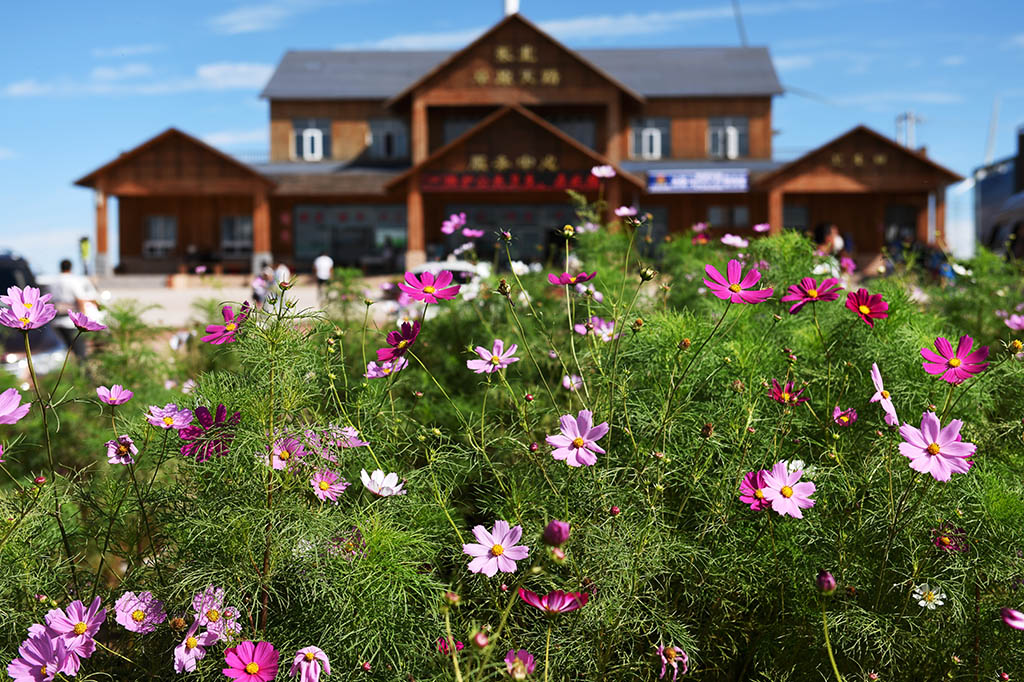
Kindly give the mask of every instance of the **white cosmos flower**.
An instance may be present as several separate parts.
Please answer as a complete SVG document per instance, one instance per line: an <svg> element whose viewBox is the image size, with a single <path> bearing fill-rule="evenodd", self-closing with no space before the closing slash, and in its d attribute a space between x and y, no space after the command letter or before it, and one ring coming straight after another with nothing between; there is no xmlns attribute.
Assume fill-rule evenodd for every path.
<svg viewBox="0 0 1024 682"><path fill-rule="evenodd" d="M368 475L364 468L361 472L361 480L364 486L371 492L380 497L386 497L396 495L404 495L407 491L402 489L404 484L399 482L397 473L392 472L385 475L383 471L379 469Z"/></svg>
<svg viewBox="0 0 1024 682"><path fill-rule="evenodd" d="M929 610L934 610L939 606L943 606L946 596L939 588L931 588L926 582L915 587L913 594L914 599L918 602L919 606L926 608Z"/></svg>

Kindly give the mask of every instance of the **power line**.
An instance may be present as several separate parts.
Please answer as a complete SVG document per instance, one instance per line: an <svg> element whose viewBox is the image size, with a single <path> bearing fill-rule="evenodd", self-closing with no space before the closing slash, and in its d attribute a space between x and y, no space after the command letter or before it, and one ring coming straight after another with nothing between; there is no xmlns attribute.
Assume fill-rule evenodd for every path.
<svg viewBox="0 0 1024 682"><path fill-rule="evenodd" d="M740 37L741 44L744 48L748 46L747 34L746 33L741 10L739 4L739 0L732 0L733 11Z"/></svg>

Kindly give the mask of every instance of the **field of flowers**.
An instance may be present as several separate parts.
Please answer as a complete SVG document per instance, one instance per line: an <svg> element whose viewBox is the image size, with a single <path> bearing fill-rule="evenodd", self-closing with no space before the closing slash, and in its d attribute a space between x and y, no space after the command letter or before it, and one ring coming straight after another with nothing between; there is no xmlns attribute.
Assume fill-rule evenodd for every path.
<svg viewBox="0 0 1024 682"><path fill-rule="evenodd" d="M446 272L411 274L379 291L333 290L326 311L297 310L286 287L261 308L219 301L207 326L162 354L132 305L110 310L108 328L80 316L74 322L96 345L90 360L0 394L0 660L13 680L395 680L816 680L995 680L1024 674L1024 363L1021 269L989 255L956 266L963 275L944 287L924 280L910 267L863 279L797 234L711 237L703 225L658 243L646 218L621 209L617 228L599 223L602 206L579 206L582 226L558 231L563 246L542 271L509 260L514 233L496 234L493 264L465 282ZM12 288L1 298L0 324L25 330L49 323L56 311L37 290ZM396 312L379 326L385 297ZM476 260L472 240L459 255Z"/></svg>

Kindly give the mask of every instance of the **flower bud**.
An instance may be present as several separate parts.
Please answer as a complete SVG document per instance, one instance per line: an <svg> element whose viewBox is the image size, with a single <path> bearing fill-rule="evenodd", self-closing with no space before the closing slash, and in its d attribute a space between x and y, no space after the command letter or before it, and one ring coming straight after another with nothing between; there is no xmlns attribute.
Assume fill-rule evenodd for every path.
<svg viewBox="0 0 1024 682"><path fill-rule="evenodd" d="M536 442L531 442L529 449L531 453L537 452L539 449L539 444Z"/></svg>
<svg viewBox="0 0 1024 682"><path fill-rule="evenodd" d="M506 583L502 583L502 584L500 587L500 588L503 592L507 592L508 590L509 589L507 584Z"/></svg>
<svg viewBox="0 0 1024 682"><path fill-rule="evenodd" d="M499 235L502 240L508 242L512 241L512 233L508 230L500 230Z"/></svg>
<svg viewBox="0 0 1024 682"><path fill-rule="evenodd" d="M454 592L449 590L444 592L444 598L447 603L452 606L457 606L461 600L461 596Z"/></svg>
<svg viewBox="0 0 1024 682"><path fill-rule="evenodd" d="M364 305L368 307L374 303L373 299L366 297L368 298L364 298L363 303L364 301Z"/></svg>
<svg viewBox="0 0 1024 682"><path fill-rule="evenodd" d="M1010 342L1008 347L1011 353L1016 354L1024 351L1024 344L1019 339L1015 339Z"/></svg>
<svg viewBox="0 0 1024 682"><path fill-rule="evenodd" d="M526 402L532 402L534 399L534 395L531 393L526 393L525 398Z"/></svg>
<svg viewBox="0 0 1024 682"><path fill-rule="evenodd" d="M562 230L562 233L565 238L572 238L575 234L575 229L573 225L565 224Z"/></svg>
<svg viewBox="0 0 1024 682"><path fill-rule="evenodd" d="M278 285L281 290L285 291L289 289L294 285L295 279L289 279L291 280L280 282Z"/></svg>
<svg viewBox="0 0 1024 682"><path fill-rule="evenodd" d="M183 630L186 628L187 624L183 617L177 616L179 617L174 617L169 620L169 624L172 629L177 630Z"/></svg>
<svg viewBox="0 0 1024 682"><path fill-rule="evenodd" d="M706 439L710 438L714 433L714 425L709 422L703 425L701 429L701 436Z"/></svg>
<svg viewBox="0 0 1024 682"><path fill-rule="evenodd" d="M823 594L827 596L831 595L835 592L837 585L835 580L831 573L827 571L819 571L816 581L817 589Z"/></svg>
<svg viewBox="0 0 1024 682"><path fill-rule="evenodd" d="M549 522L544 530L542 536L542 541L549 546L558 547L562 545L569 539L571 530L569 523L554 519Z"/></svg>
<svg viewBox="0 0 1024 682"><path fill-rule="evenodd" d="M649 281L658 275L657 271L650 267L644 267L639 270L639 275L642 281Z"/></svg>
<svg viewBox="0 0 1024 682"><path fill-rule="evenodd" d="M362 663L361 668L366 672L370 672L371 670L371 665L369 661L366 661Z"/></svg>
<svg viewBox="0 0 1024 682"><path fill-rule="evenodd" d="M47 480L45 476L40 475L34 478L34 482L35 484L40 486L45 484Z"/></svg>
<svg viewBox="0 0 1024 682"><path fill-rule="evenodd" d="M551 558L556 564L560 565L564 564L567 558L564 550L559 547L549 547L548 553Z"/></svg>
<svg viewBox="0 0 1024 682"><path fill-rule="evenodd" d="M511 287L505 279L500 279L497 290L499 294L506 297L510 296L511 291Z"/></svg>
<svg viewBox="0 0 1024 682"><path fill-rule="evenodd" d="M619 515L621 511L619 507L617 506L612 506L609 511L610 515L615 516Z"/></svg>
<svg viewBox="0 0 1024 682"><path fill-rule="evenodd" d="M489 639L487 635L482 631L478 631L472 636L472 641L475 646L480 649L485 649L489 644Z"/></svg>
<svg viewBox="0 0 1024 682"><path fill-rule="evenodd" d="M638 332L644 325L644 320L638 317L631 325L630 328L634 333Z"/></svg>
<svg viewBox="0 0 1024 682"><path fill-rule="evenodd" d="M416 390L418 391L414 391L413 395L417 398L421 398L423 397L423 393L424 392Z"/></svg>

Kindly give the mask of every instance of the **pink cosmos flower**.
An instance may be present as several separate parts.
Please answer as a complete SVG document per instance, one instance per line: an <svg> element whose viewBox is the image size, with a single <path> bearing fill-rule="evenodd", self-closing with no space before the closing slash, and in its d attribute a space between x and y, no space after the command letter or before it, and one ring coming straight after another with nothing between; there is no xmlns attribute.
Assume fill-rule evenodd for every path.
<svg viewBox="0 0 1024 682"><path fill-rule="evenodd" d="M71 311L67 314L70 320L79 331L86 332L101 331L107 329L106 326L90 319L87 315L75 311Z"/></svg>
<svg viewBox="0 0 1024 682"><path fill-rule="evenodd" d="M21 394L16 388L10 388L0 393L0 424L14 424L24 418L30 409L31 403L27 403L21 404Z"/></svg>
<svg viewBox="0 0 1024 682"><path fill-rule="evenodd" d="M443 221L441 229L442 233L447 234L452 234L457 230L461 228L467 224L467 217L465 213L451 214L447 220Z"/></svg>
<svg viewBox="0 0 1024 682"><path fill-rule="evenodd" d="M614 214L618 217L633 217L637 215L638 211L637 207L628 206L620 206L614 210Z"/></svg>
<svg viewBox="0 0 1024 682"><path fill-rule="evenodd" d="M840 259L840 266L842 270L848 274L851 274L856 271L856 264L854 260L845 256Z"/></svg>
<svg viewBox="0 0 1024 682"><path fill-rule="evenodd" d="M450 654L451 649L446 638L440 636L437 640L437 652L447 656ZM465 647L464 643L460 641L454 641L454 647L456 651L462 651Z"/></svg>
<svg viewBox="0 0 1024 682"><path fill-rule="evenodd" d="M35 634L24 640L18 650L18 656L11 661L7 668L8 675L16 682L50 682L56 675L67 667L68 653L63 639L50 637L42 626L37 626Z"/></svg>
<svg viewBox="0 0 1024 682"><path fill-rule="evenodd" d="M385 378L394 373L396 373L407 367L408 362L403 356L394 361L384 361L379 364L374 361L367 362L366 372L363 377L370 379L379 378Z"/></svg>
<svg viewBox="0 0 1024 682"><path fill-rule="evenodd" d="M1024 316L1016 314L1011 314L1003 321L1011 330L1018 331L1024 330Z"/></svg>
<svg viewBox="0 0 1024 682"><path fill-rule="evenodd" d="M504 343L501 339L495 339L491 351L481 346L476 347L475 352L479 355L479 359L467 360L467 367L477 373L492 373L506 368L511 364L521 359L513 356L517 349L517 344L512 344L505 350Z"/></svg>
<svg viewBox="0 0 1024 682"><path fill-rule="evenodd" d="M705 232L708 228L708 224L702 221L696 223L692 226L692 230L696 233L701 233Z"/></svg>
<svg viewBox="0 0 1024 682"><path fill-rule="evenodd" d="M302 457L306 455L307 453L301 441L293 437L284 437L274 441L273 445L267 447L268 455L264 461L275 470L283 470L289 467L294 467Z"/></svg>
<svg viewBox="0 0 1024 682"><path fill-rule="evenodd" d="M941 550L948 552L963 552L967 551L969 547L967 537L963 529L954 526L948 523L944 523L937 529L933 529L933 544Z"/></svg>
<svg viewBox="0 0 1024 682"><path fill-rule="evenodd" d="M221 670L225 676L242 682L270 682L277 676L278 668L279 654L270 643L261 641L256 643L247 640L225 650L225 661L228 667Z"/></svg>
<svg viewBox="0 0 1024 682"><path fill-rule="evenodd" d="M437 303L441 300L452 300L459 293L460 285L451 285L454 276L448 271L441 271L436 276L430 272L424 272L418 278L414 273L406 272L404 283L399 283L398 287L416 301L420 301L428 303Z"/></svg>
<svg viewBox="0 0 1024 682"><path fill-rule="evenodd" d="M25 287L24 289L14 286L8 288L6 296L0 296L0 303L10 307L0 310L0 324L12 328L26 330L38 328L50 322L56 315L56 307L48 302L51 298L51 294L40 295L40 289L33 287Z"/></svg>
<svg viewBox="0 0 1024 682"><path fill-rule="evenodd" d="M109 388L101 386L96 389L96 393L101 401L110 405L115 406L121 405L125 403L133 397L133 392L124 388L123 386L116 384Z"/></svg>
<svg viewBox="0 0 1024 682"><path fill-rule="evenodd" d="M755 268L751 268L744 277L742 270L742 265L738 260L732 259L727 266L727 278L722 276L716 268L709 264L705 265L705 271L708 278L703 280L704 284L710 289L715 296L723 300L728 300L733 303L754 304L762 302L771 297L773 293L773 288L750 290L761 278L760 272Z"/></svg>
<svg viewBox="0 0 1024 682"><path fill-rule="evenodd" d="M806 397L802 397L802 394L805 389L801 389L798 391L794 391L794 382L790 381L781 386L777 380L772 379L772 386L770 390L770 397L777 402L786 405L797 405L808 400Z"/></svg>
<svg viewBox="0 0 1024 682"><path fill-rule="evenodd" d="M970 467L966 460L972 457L976 451L976 445L964 442L959 438L962 425L961 420L953 419L943 428L935 412L927 412L922 415L920 430L904 422L899 431L905 442L899 445L899 452L911 460L910 465L915 471L931 474L936 481L948 481L953 473L966 473Z"/></svg>
<svg viewBox="0 0 1024 682"><path fill-rule="evenodd" d="M688 671L688 656L685 651L678 647L658 645L657 651L662 663L659 679L665 678L668 666L671 666L673 670L673 682L675 681L679 673L679 666L682 665L682 673L685 675Z"/></svg>
<svg viewBox="0 0 1024 682"><path fill-rule="evenodd" d="M737 235L728 233L723 235L720 240L722 244L738 248L745 248L749 246L749 241Z"/></svg>
<svg viewBox="0 0 1024 682"><path fill-rule="evenodd" d="M571 467L590 466L596 463L598 454L606 453L596 442L609 432L609 427L606 421L594 427L591 410L581 410L575 420L571 414L567 414L560 417L560 434L546 436L546 442L554 448L552 455L555 460L564 460Z"/></svg>
<svg viewBox="0 0 1024 682"><path fill-rule="evenodd" d="M94 638L106 616L106 610L101 607L101 598L97 596L87 609L81 600L76 600L69 604L66 610L58 609L50 610L46 615L46 631L53 637L62 639L68 654L66 662L60 672L76 676L81 664L81 659L88 659L95 650Z"/></svg>
<svg viewBox="0 0 1024 682"><path fill-rule="evenodd" d="M529 546L517 546L522 534L522 526L510 527L507 521L499 520L494 525L490 533L481 525L475 526L472 531L478 543L463 544L463 552L474 557L468 565L468 571L475 573L482 573L488 577L493 577L497 572L512 573L516 570L516 561L525 559L529 552Z"/></svg>
<svg viewBox="0 0 1024 682"><path fill-rule="evenodd" d="M208 325L206 329L207 335L201 338L201 341L215 345L220 345L233 342L238 329L248 316L249 312L249 305L247 301L242 306L238 313L234 313L232 306L226 305L222 307L223 325Z"/></svg>
<svg viewBox="0 0 1024 682"><path fill-rule="evenodd" d="M614 333L614 320L607 321L597 316L592 316L589 320L591 329L589 331L586 325L578 323L574 327L575 332L582 335L586 335L590 331L602 341L607 343L617 338L619 335Z"/></svg>
<svg viewBox="0 0 1024 682"><path fill-rule="evenodd" d="M825 278L819 286L814 278L807 277L802 279L799 284L790 286L786 295L781 298L782 302L796 301L789 309L790 314L795 314L806 304L821 301L833 301L838 299L839 292L843 289L836 278Z"/></svg>
<svg viewBox="0 0 1024 682"><path fill-rule="evenodd" d="M922 366L926 372L932 375L941 375L941 379L953 384L958 384L988 368L988 363L984 362L989 353L989 347L983 346L972 353L973 340L968 334L959 338L957 349L954 351L949 341L943 337L939 337L934 341L938 353L934 352L929 348L923 348L919 351L924 359Z"/></svg>
<svg viewBox="0 0 1024 682"><path fill-rule="evenodd" d="M178 431L180 439L184 442L179 449L182 455L196 458L197 463L205 462L215 456L220 457L228 454L230 445L235 433L233 427L239 423L241 418L240 411L227 418L227 409L222 403L216 407L216 416L212 415L207 407L201 406L196 409L194 414L199 424L187 426Z"/></svg>
<svg viewBox="0 0 1024 682"><path fill-rule="evenodd" d="M106 441L108 463L113 464L125 465L134 463L133 456L139 453L131 438L126 435L121 435L114 440Z"/></svg>
<svg viewBox="0 0 1024 682"><path fill-rule="evenodd" d="M800 509L813 507L815 502L809 498L816 490L815 483L807 481L799 482L804 471L798 470L789 473L786 461L780 461L775 464L770 472L766 472L764 477L765 483L764 496L771 503L772 509L781 515L789 515L797 519L804 518Z"/></svg>
<svg viewBox="0 0 1024 682"><path fill-rule="evenodd" d="M364 468L361 472L361 481L366 489L378 497L385 497L399 495L403 495L407 493L403 488L404 482L400 483L398 477L397 473L392 472L385 475L382 469L376 469L369 475Z"/></svg>
<svg viewBox="0 0 1024 682"><path fill-rule="evenodd" d="M576 284L574 288L577 294L581 296L585 296L589 295L595 302L599 303L603 302L604 297L602 292L596 290L593 284L588 285Z"/></svg>
<svg viewBox="0 0 1024 682"><path fill-rule="evenodd" d="M740 485L740 501L749 506L751 510L758 511L766 509L770 506L770 502L766 499L764 489L766 487L765 478L766 470L750 471L745 475Z"/></svg>
<svg viewBox="0 0 1024 682"><path fill-rule="evenodd" d="M870 402L880 402L885 414L885 423L891 426L898 423L897 415L891 399L891 394L884 387L883 383L877 363L872 363L871 378L876 390L875 394L871 397Z"/></svg>
<svg viewBox="0 0 1024 682"><path fill-rule="evenodd" d="M573 374L563 376L562 384L563 388L571 392L579 390L583 385L582 378L578 375Z"/></svg>
<svg viewBox="0 0 1024 682"><path fill-rule="evenodd" d="M168 403L162 408L152 405L149 408L146 418L149 424L165 430L175 429L180 430L190 425L193 419L193 414L191 410L184 408L180 408L174 403Z"/></svg>
<svg viewBox="0 0 1024 682"><path fill-rule="evenodd" d="M857 412L853 407L846 410L842 410L837 406L835 406L833 412L833 420L838 426L845 427L851 426L857 419Z"/></svg>
<svg viewBox="0 0 1024 682"><path fill-rule="evenodd" d="M420 330L420 324L417 320L412 323L404 322L399 330L389 332L386 338L386 342L389 347L377 350L377 357L378 361L394 361L409 351L415 342Z"/></svg>
<svg viewBox="0 0 1024 682"><path fill-rule="evenodd" d="M153 632L158 624L163 623L166 619L166 613L162 602L156 599L151 592L146 591L138 594L131 592L125 592L117 601L115 605L115 618L117 622L130 631L142 634Z"/></svg>
<svg viewBox="0 0 1024 682"><path fill-rule="evenodd" d="M301 682L319 682L321 673L325 675L330 675L331 671L329 659L326 653L317 646L309 646L298 650L295 656L289 674L290 678L299 675Z"/></svg>
<svg viewBox="0 0 1024 682"><path fill-rule="evenodd" d="M350 484L338 475L332 471L324 469L315 473L311 479L310 483L317 498L322 502L329 500L337 504L339 494L345 491Z"/></svg>
<svg viewBox="0 0 1024 682"><path fill-rule="evenodd" d="M484 230L475 229L469 228L464 228L462 231L462 235L466 238L472 239L477 238L484 236L485 232Z"/></svg>
<svg viewBox="0 0 1024 682"><path fill-rule="evenodd" d="M515 650L511 648L507 653L504 661L506 665L506 673L514 680L524 680L530 675L532 675L535 669L535 660L534 656L524 649Z"/></svg>
<svg viewBox="0 0 1024 682"><path fill-rule="evenodd" d="M846 307L857 314L869 327L873 327L875 319L884 319L888 317L889 304L883 300L880 294L871 295L863 287L854 292L849 292L847 296Z"/></svg>
<svg viewBox="0 0 1024 682"><path fill-rule="evenodd" d="M753 230L758 233L764 233L770 231L771 227L770 223L758 223L753 226Z"/></svg>
<svg viewBox="0 0 1024 682"><path fill-rule="evenodd" d="M1019 630L1024 630L1024 613L1008 607L1001 608L1001 616L1003 621L1008 627Z"/></svg>
<svg viewBox="0 0 1024 682"><path fill-rule="evenodd" d="M555 615L570 612L583 607L589 600L590 595L586 592L565 592L561 590L556 590L542 596L524 588L519 588L519 597L528 604L544 612L548 615Z"/></svg>
<svg viewBox="0 0 1024 682"><path fill-rule="evenodd" d="M603 179L608 179L616 176L616 170L610 165L596 165L591 168L591 174L595 177Z"/></svg>
<svg viewBox="0 0 1024 682"><path fill-rule="evenodd" d="M596 276L596 271L588 274L584 271L574 275L564 272L558 275L551 273L548 274L548 280L553 285L560 286L581 284L591 280Z"/></svg>
<svg viewBox="0 0 1024 682"><path fill-rule="evenodd" d="M204 626L220 621L224 608L224 598L225 594L224 589L209 585L203 592L195 594L192 601L192 607L196 614L196 621L199 625Z"/></svg>

